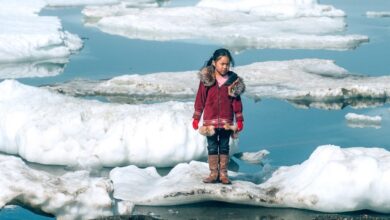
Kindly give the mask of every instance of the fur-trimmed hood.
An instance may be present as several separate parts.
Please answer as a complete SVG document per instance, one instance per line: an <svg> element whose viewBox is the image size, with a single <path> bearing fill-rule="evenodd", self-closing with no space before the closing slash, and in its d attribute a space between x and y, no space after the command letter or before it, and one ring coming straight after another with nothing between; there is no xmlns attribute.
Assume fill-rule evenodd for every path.
<svg viewBox="0 0 390 220"><path fill-rule="evenodd" d="M235 97L236 97L244 93L245 89L245 85L243 79L240 77L235 73L231 71L227 72L229 78L228 79L224 84L224 85L228 86L228 92L230 96ZM207 87L213 86L216 82L216 80L213 67L209 66L202 69L198 72L198 76L201 82Z"/></svg>

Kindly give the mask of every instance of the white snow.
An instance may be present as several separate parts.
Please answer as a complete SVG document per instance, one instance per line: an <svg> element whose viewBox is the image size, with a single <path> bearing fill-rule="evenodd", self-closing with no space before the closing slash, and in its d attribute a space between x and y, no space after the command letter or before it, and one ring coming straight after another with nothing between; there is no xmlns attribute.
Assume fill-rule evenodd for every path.
<svg viewBox="0 0 390 220"><path fill-rule="evenodd" d="M204 159L207 155L205 137L194 131L191 125L191 120L193 112L193 103L172 102L144 105L121 105L74 98L47 91L46 89L27 86L12 80L6 80L0 83L0 151L21 156L28 161L44 164L50 164L76 166L84 168L106 166L112 167L121 165L134 164L138 166L156 166L161 167L172 166L180 162ZM237 153L237 140L231 140L231 154Z"/></svg>
<svg viewBox="0 0 390 220"><path fill-rule="evenodd" d="M341 35L346 26L343 12L332 7L319 5L315 2L291 3L286 4L286 11L280 10L280 4L269 5L264 12L250 13L246 12L253 4L258 5L257 10L263 8L261 3L257 1L248 1L242 5L236 1L231 4L219 4L216 9L215 4L211 5L204 2L197 6L181 7L166 7L130 8L123 4L111 6L103 6L87 7L82 11L86 18L86 25L95 26L105 32L123 36L133 39L156 40L162 41L171 40L187 40L199 43L208 43L212 42L225 45L236 52L247 48L286 48L317 49L344 50L356 48L360 44L368 41L368 37L360 35ZM303 9L302 14L296 12Z"/></svg>
<svg viewBox="0 0 390 220"><path fill-rule="evenodd" d="M286 99L298 106L305 107L313 107L331 109L339 109L347 104L357 108L382 104L388 100L390 95L390 76L371 77L360 75L353 75L343 68L335 64L333 60L311 59L301 59L299 60L277 61L259 62L243 66L236 66L233 70L243 78L246 85L245 95L254 99L265 98L271 98ZM172 100L189 99L193 100L198 87L197 71L188 71L184 72L169 72L140 75L136 74L116 77L106 81L93 82L83 81L75 81L65 84L57 84L49 88L73 95L103 95L113 97L121 96L126 97L136 97L138 102L152 100ZM125 97L122 101L135 102ZM356 97L360 100L355 101Z"/></svg>
<svg viewBox="0 0 390 220"><path fill-rule="evenodd" d="M345 119L347 120L347 124L349 127L360 128L369 127L380 128L382 119L380 116L372 116L357 114L353 113L349 113L345 115Z"/></svg>
<svg viewBox="0 0 390 220"><path fill-rule="evenodd" d="M379 17L390 17L390 11L367 11L366 14L366 16L370 18Z"/></svg>
<svg viewBox="0 0 390 220"><path fill-rule="evenodd" d="M390 191L387 187L390 183L390 152L380 148L365 148L361 147L345 148L329 145L324 145L317 148L312 154L309 159L300 164L288 167L282 167L273 173L271 178L260 184L243 181L243 175L228 171L232 181L232 185L211 184L205 184L201 182L202 177L207 176L209 171L206 163L192 161L188 164L178 164L168 175L161 177L152 166L143 170L133 166L116 168L111 171L110 176L114 185L114 198L142 205L174 205L214 200L234 203L255 205L271 207L287 207L298 208L328 212L343 212L367 209L379 212L390 213Z"/></svg>
<svg viewBox="0 0 390 220"><path fill-rule="evenodd" d="M54 215L59 219L89 219L113 215L115 212L110 195L113 189L110 181L106 178L93 178L85 171L69 172L60 176L53 175L46 172L33 169L29 167L19 158L0 154L0 208L2 208L7 204L14 204L17 202L29 207L43 211Z"/></svg>

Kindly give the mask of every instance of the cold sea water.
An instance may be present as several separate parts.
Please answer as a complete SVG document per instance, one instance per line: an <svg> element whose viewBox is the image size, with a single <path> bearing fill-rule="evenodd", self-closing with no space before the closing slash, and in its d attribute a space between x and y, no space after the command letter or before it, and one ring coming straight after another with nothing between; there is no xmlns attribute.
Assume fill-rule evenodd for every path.
<svg viewBox="0 0 390 220"><path fill-rule="evenodd" d="M270 152L265 163L271 170L281 166L298 164L306 160L317 146L331 144L343 147L380 147L390 150L390 106L386 104L364 108L353 108L348 105L341 109L331 110L312 108L303 108L284 100L268 99L254 100L244 97L244 106L245 126L244 131L240 136L240 151L257 151L265 148ZM65 30L78 35L84 39L84 47L80 52L72 56L63 73L53 77L17 79L22 83L38 86L69 81L75 79L108 79L120 75L136 73L140 74L194 70L199 69L212 52L222 45L202 44L178 41L160 42L155 41L133 40L104 33L94 28L84 26L82 20L81 7L72 7L68 8L47 8L40 14L59 16ZM369 18L365 16L366 11L390 11L390 2L385 0L325 0L320 4L331 4L347 13L347 33L366 35L371 39L354 50L344 51L314 50L254 49L245 50L233 56L237 66L263 61L286 60L308 58L317 58L335 60L337 64L352 73L375 76L390 75L390 66L388 61L390 56L390 18ZM134 214L147 215L165 219L336 219L353 218L364 219L375 218L387 220L390 216L366 211L333 214L302 210L253 207L214 202L188 205L160 207L139 206L135 208ZM348 126L344 116L350 112L368 115L382 115L381 127L352 128ZM0 219L52 219L52 217L37 214L18 206L13 206L0 211ZM259 165L249 165L236 160L239 167L237 171L249 173L262 171L263 167ZM172 5L189 5L197 1L178 1L172 1ZM161 169L161 174L168 171Z"/></svg>

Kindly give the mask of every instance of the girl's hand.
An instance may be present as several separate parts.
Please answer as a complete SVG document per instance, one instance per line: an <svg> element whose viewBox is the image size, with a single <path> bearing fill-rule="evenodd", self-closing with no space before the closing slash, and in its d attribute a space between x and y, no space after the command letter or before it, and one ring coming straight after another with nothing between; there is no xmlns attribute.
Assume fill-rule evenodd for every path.
<svg viewBox="0 0 390 220"><path fill-rule="evenodd" d="M237 132L239 132L243 130L243 121L237 121Z"/></svg>
<svg viewBox="0 0 390 220"><path fill-rule="evenodd" d="M193 128L196 130L198 129L199 120L195 119L194 119L192 123Z"/></svg>

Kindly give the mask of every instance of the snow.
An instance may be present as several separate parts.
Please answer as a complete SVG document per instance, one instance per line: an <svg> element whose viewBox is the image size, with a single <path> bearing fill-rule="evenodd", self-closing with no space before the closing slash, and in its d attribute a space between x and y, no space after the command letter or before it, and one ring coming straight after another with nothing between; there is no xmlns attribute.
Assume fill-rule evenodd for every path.
<svg viewBox="0 0 390 220"><path fill-rule="evenodd" d="M235 51L251 48L284 48L346 50L355 48L364 42L368 42L368 37L360 35L344 35L340 34L346 27L342 11L329 6L319 5L315 2L295 3L289 3L284 6L288 9L280 10L280 4L271 4L263 10L262 4L255 1L248 1L244 4L236 2L232 3L214 4L205 0L197 6L179 7L157 7L135 8L127 7L124 3L111 6L102 6L86 7L82 12L86 17L86 25L97 27L107 33L119 35L134 39L166 41L171 40L186 40L197 43L212 43L221 44ZM248 13L248 11L253 5L257 5L258 12ZM304 7L303 14L297 13ZM219 32L213 31L217 28Z"/></svg>
<svg viewBox="0 0 390 220"><path fill-rule="evenodd" d="M210 184L205 184L201 182L202 177L207 176L209 171L206 163L193 161L188 164L182 163L173 168L167 176L160 176L153 167L142 169L132 166L116 168L109 173L114 185L114 197L138 205L177 205L211 200L270 207L289 207L328 212L343 212L367 209L379 212L390 213L390 192L387 187L390 182L390 152L380 148L366 148L360 147L346 148L330 145L324 145L318 147L307 160L300 164L287 167L282 167L275 171L270 179L258 184L243 179L245 175L229 171L229 175L232 180L232 185Z"/></svg>
<svg viewBox="0 0 390 220"><path fill-rule="evenodd" d="M372 116L362 115L353 113L349 113L345 115L345 119L347 120L347 124L349 127L358 128L370 127L379 128L381 127L381 123L382 119L380 116Z"/></svg>
<svg viewBox="0 0 390 220"><path fill-rule="evenodd" d="M110 196L113 190L111 182L106 178L91 178L86 171L69 172L60 176L53 175L46 172L32 169L19 158L12 156L0 154L0 185L1 189L0 194L0 209L9 203L18 203L31 208L55 215L59 219L90 219L105 216L109 216L115 214L115 208L112 204Z"/></svg>
<svg viewBox="0 0 390 220"><path fill-rule="evenodd" d="M357 108L383 104L389 99L390 91L390 76L372 77L352 74L343 68L335 64L333 60L313 59L299 59L297 60L258 62L242 66L237 66L233 70L243 78L246 85L246 91L244 95L254 99L269 98L286 99L297 106L303 108L312 107L330 109L339 109L347 105ZM120 76L104 81L74 81L64 84L51 85L50 89L73 95L93 95L106 96L112 101L116 101L134 103L154 101L181 100L185 99L193 101L198 86L197 71L188 71L184 72L167 72L142 75L137 74Z"/></svg>
<svg viewBox="0 0 390 220"><path fill-rule="evenodd" d="M6 80L0 83L0 136L0 151L10 154L18 155L28 161L42 164L65 165L83 168L99 168L103 166L111 167L130 164L141 166L152 166L165 167L172 166L178 163L204 159L207 155L206 142L205 137L194 131L191 125L191 120L193 112L193 103L172 102L144 105L122 105L68 97L39 88L24 85L12 80ZM231 154L237 153L237 147L238 140L231 139Z"/></svg>

